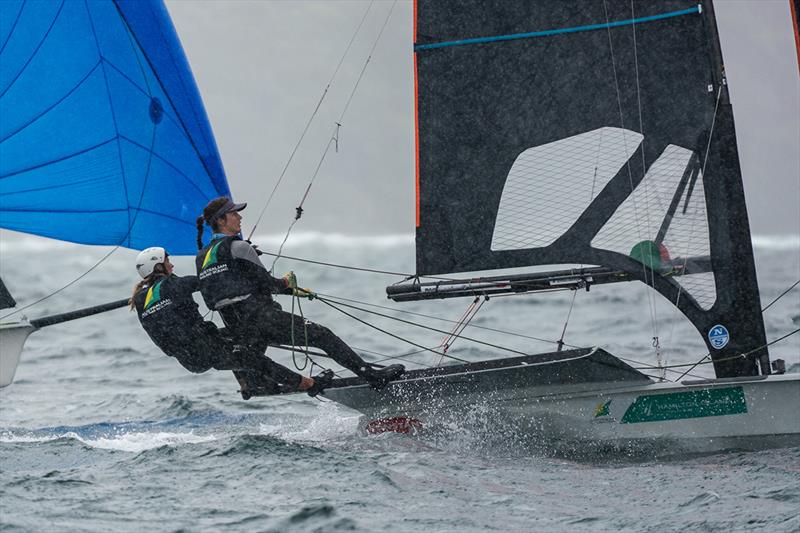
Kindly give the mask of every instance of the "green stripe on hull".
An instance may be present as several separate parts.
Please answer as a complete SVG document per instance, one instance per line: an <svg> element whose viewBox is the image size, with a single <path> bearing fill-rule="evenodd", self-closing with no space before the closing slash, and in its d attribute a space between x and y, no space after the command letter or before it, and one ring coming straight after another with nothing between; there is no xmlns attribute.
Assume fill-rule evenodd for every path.
<svg viewBox="0 0 800 533"><path fill-rule="evenodd" d="M683 392L640 396L629 406L621 420L622 424L720 416L747 413L747 405L742 387L728 387L726 388L705 389Z"/></svg>

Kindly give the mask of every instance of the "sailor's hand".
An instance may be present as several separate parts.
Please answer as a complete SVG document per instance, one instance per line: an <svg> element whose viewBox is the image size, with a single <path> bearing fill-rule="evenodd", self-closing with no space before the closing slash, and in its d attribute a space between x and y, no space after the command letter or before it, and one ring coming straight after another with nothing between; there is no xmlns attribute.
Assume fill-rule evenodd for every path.
<svg viewBox="0 0 800 533"><path fill-rule="evenodd" d="M297 280L296 276L292 270L283 276L283 279L286 284L286 288L297 289L298 285L297 284Z"/></svg>
<svg viewBox="0 0 800 533"><path fill-rule="evenodd" d="M301 288L297 287L299 288L294 288L292 292L293 296L302 297L308 298L310 300L314 300L317 296L317 294L311 290L307 288Z"/></svg>
<svg viewBox="0 0 800 533"><path fill-rule="evenodd" d="M251 246L258 256L264 255L263 254L263 252L259 249L257 244L254 244L249 240L244 241L246 242L251 245Z"/></svg>
<svg viewBox="0 0 800 533"><path fill-rule="evenodd" d="M302 376L301 379L298 389L300 391L305 391L313 387L314 383L315 383L313 378Z"/></svg>

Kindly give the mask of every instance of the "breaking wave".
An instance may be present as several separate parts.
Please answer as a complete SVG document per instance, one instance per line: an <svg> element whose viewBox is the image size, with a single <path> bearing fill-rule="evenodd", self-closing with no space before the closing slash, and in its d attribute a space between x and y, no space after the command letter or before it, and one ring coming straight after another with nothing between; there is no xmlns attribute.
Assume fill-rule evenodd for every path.
<svg viewBox="0 0 800 533"><path fill-rule="evenodd" d="M402 246L409 246L414 244L414 234L358 235L350 235L339 233L327 233L310 231L293 233L287 244L293 246L321 245L338 247L367 248L386 248ZM271 234L267 235L256 235L252 241L259 243L262 248L273 247L278 248L283 241L284 235Z"/></svg>
<svg viewBox="0 0 800 533"><path fill-rule="evenodd" d="M316 231L298 232L292 234L286 245L293 247L316 245L351 248L388 248L414 245L414 233L405 233L374 235L354 235L335 232L331 233ZM72 243L36 236L1 230L0 235L0 252L50 252L54 250L67 250L73 248L86 250L86 245ZM800 249L800 235L784 234L780 235L752 235L752 242L755 248L767 250L789 250ZM285 234L258 234L252 240L260 244L262 249L278 248L283 241ZM104 253L113 248L109 246L91 246L96 250Z"/></svg>
<svg viewBox="0 0 800 533"><path fill-rule="evenodd" d="M800 235L752 235L752 241L754 248L761 250L773 250L777 251L800 250Z"/></svg>
<svg viewBox="0 0 800 533"><path fill-rule="evenodd" d="M87 437L71 431L59 434L25 434L17 435L12 432L0 433L0 443L43 443L66 440L79 442L91 448L129 452L136 453L165 446L171 447L215 441L217 437L213 435L198 435L191 432L180 433L160 432L134 432L103 436Z"/></svg>

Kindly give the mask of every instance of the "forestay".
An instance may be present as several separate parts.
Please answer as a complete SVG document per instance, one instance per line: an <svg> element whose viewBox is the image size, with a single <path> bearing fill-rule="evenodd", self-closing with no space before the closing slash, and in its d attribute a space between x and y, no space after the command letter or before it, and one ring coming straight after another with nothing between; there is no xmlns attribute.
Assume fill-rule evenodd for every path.
<svg viewBox="0 0 800 533"><path fill-rule="evenodd" d="M193 254L195 238L194 220L210 198L230 193L208 120L188 64L163 3L159 0L130 0L26 2L22 0L6 0L0 4L0 227L79 243L117 245L140 249L157 243L175 254Z"/></svg>
<svg viewBox="0 0 800 533"><path fill-rule="evenodd" d="M758 373L757 358L766 363L765 339L731 111L711 1L567 0L556 2L531 2L526 0L460 1L417 0L415 18L415 51L417 144L417 273L423 275L553 264L599 265L647 283L677 306L697 327L713 356L718 377Z"/></svg>

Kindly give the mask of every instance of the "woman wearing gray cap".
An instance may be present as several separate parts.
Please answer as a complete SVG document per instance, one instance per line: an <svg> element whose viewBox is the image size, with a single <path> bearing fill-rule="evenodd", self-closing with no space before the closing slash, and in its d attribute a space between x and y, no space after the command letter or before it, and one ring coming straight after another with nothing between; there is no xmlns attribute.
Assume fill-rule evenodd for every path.
<svg viewBox="0 0 800 533"><path fill-rule="evenodd" d="M405 372L403 365L393 365L377 369L366 362L328 328L283 311L273 299L271 294L291 294L313 298L315 293L298 288L293 275L282 278L274 278L262 264L254 247L241 238L241 211L246 207L246 203L236 204L227 196L210 201L197 221L198 235L196 263L201 293L208 307L219 312L229 331L237 336L238 341L265 350L270 343L290 345L301 340L323 351L337 363L365 379L378 389ZM202 236L204 223L213 229L212 241L203 247Z"/></svg>

